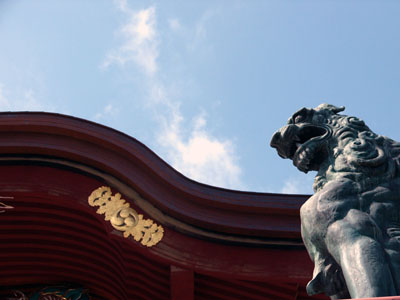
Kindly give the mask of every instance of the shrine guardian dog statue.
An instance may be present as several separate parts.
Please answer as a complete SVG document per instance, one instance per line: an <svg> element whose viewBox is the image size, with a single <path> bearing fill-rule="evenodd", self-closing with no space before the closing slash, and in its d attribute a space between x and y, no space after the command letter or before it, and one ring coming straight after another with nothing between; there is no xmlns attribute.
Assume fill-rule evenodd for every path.
<svg viewBox="0 0 400 300"><path fill-rule="evenodd" d="M302 108L291 117L286 125L273 135L271 143L281 157L291 159L293 163L300 171L307 172L313 170L318 171L313 186L315 194L304 203L300 212L302 237L309 254L315 265L312 279L307 286L307 292L311 295L324 292L333 299L374 297L400 295L400 144L388 138L374 133L358 118L339 114L345 108L326 104L322 104L314 109Z"/></svg>

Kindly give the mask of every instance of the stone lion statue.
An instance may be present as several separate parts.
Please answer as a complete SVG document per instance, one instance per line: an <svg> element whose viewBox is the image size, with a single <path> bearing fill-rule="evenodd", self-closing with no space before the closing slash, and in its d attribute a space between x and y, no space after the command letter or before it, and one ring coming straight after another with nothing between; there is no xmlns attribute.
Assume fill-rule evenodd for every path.
<svg viewBox="0 0 400 300"><path fill-rule="evenodd" d="M289 158L300 171L307 172L312 170L317 171L313 187L315 194L304 203L300 211L302 237L309 254L315 265L312 279L307 286L307 292L311 295L324 292L333 299L374 297L400 295L400 143L388 138L374 133L358 118L339 114L344 108L322 103L314 109L302 108L289 119L287 124L273 135L271 144L282 158Z"/></svg>

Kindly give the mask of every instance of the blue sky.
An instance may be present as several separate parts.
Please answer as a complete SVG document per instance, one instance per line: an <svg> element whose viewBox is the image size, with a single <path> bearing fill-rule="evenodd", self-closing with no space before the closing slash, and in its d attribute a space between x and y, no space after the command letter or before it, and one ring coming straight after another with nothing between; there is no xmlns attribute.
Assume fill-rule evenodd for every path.
<svg viewBox="0 0 400 300"><path fill-rule="evenodd" d="M314 107L324 102L346 106L345 113L363 118L374 132L400 140L398 116L400 112L400 2L367 0L263 1L139 1L1 0L0 8L0 111L32 110L57 112L76 116L104 124L131 135L145 144L176 169L194 180L227 188L265 192L312 193L313 174L301 174L289 161L280 159L274 149L269 148L269 141L274 131L283 125L291 114L303 106Z"/></svg>

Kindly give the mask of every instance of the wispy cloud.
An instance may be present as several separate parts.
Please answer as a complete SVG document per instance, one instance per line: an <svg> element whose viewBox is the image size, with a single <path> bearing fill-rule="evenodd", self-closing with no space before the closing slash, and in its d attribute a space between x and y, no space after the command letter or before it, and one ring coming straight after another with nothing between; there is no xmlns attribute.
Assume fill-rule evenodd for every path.
<svg viewBox="0 0 400 300"><path fill-rule="evenodd" d="M117 8L121 11L125 12L130 11L129 6L128 8L127 0L114 0L114 2Z"/></svg>
<svg viewBox="0 0 400 300"><path fill-rule="evenodd" d="M208 23L211 18L217 14L217 10L215 9L213 10L208 10L204 12L196 23L194 29L191 33L191 37L190 37L188 45L187 45L189 50L194 51L198 51L198 48L203 47L206 45L204 42L206 40L208 32L207 27ZM211 47L208 44L206 48L207 48Z"/></svg>
<svg viewBox="0 0 400 300"><path fill-rule="evenodd" d="M280 192L286 194L312 194L313 176L307 175L302 174L302 177L292 177L287 179L284 183L282 188Z"/></svg>
<svg viewBox="0 0 400 300"><path fill-rule="evenodd" d="M109 53L102 65L104 69L115 63L123 66L128 63L134 63L142 68L144 72L150 75L154 74L157 70L157 66L156 62L158 55L158 41L155 28L156 24L155 11L155 7L151 7L136 12L129 9L127 5L126 1L117 1L117 7L128 17L128 22L120 28L118 34L122 36L123 42L119 48Z"/></svg>
<svg viewBox="0 0 400 300"><path fill-rule="evenodd" d="M20 93L15 94L15 93L11 94L9 90L5 88L5 86L0 83L0 111L55 111L54 107L50 105L44 103L38 100L33 89L28 89Z"/></svg>
<svg viewBox="0 0 400 300"><path fill-rule="evenodd" d="M179 171L190 178L204 183L231 188L243 188L241 181L241 169L238 164L238 159L233 141L215 137L207 128L206 112L200 113L189 121L181 112L181 102L173 99L165 86L173 85L173 79L160 75L161 70L164 74L169 70L162 70L157 61L161 46L156 19L156 10L154 6L138 11L132 11L128 6L126 1L116 1L117 8L128 17L128 22L119 30L124 39L121 46L110 54L102 66L107 67L115 63L122 67L127 67L127 63L131 62L142 69L148 88L148 97L147 105L152 112L160 127L156 137L158 152L163 153L170 164ZM195 41L192 46L205 38L205 23L210 14L205 14L197 24L195 30ZM177 19L169 19L169 30L175 31L182 28Z"/></svg>
<svg viewBox="0 0 400 300"><path fill-rule="evenodd" d="M115 107L115 105L108 103L110 104L108 104L102 108L102 110L96 113L94 117L95 122L96 121L100 121L103 119L110 117L115 117L119 112L119 108Z"/></svg>
<svg viewBox="0 0 400 300"><path fill-rule="evenodd" d="M184 129L185 119L182 115L178 107L173 107L167 119L162 122L162 129L158 137L158 141L167 153L168 158L174 168L191 178L198 181L214 185L239 189L243 188L240 178L241 174L241 169L238 164L238 158L235 152L235 147L233 142L228 139L222 140L215 137L207 131L207 119L201 114L194 118L189 126L188 134L185 134Z"/></svg>
<svg viewBox="0 0 400 300"><path fill-rule="evenodd" d="M169 19L168 22L169 28L174 31L176 31L180 29L181 27L181 25L178 19L174 18L173 19Z"/></svg>

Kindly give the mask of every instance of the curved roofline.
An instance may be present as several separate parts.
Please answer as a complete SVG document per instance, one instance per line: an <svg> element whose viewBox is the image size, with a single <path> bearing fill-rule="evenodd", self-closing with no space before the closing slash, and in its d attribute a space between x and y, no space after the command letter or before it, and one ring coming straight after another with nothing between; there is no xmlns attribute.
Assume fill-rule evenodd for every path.
<svg viewBox="0 0 400 300"><path fill-rule="evenodd" d="M191 226L224 234L272 239L300 240L300 232L298 212L301 205L310 196L306 195L296 195L239 191L231 190L199 183L186 177L170 166L149 148L136 139L109 127L79 118L55 113L37 112L0 112L0 154L4 157L15 156L34 157L43 157L57 159L59 165L67 161L95 170L112 177L132 188L164 214Z"/></svg>
<svg viewBox="0 0 400 300"><path fill-rule="evenodd" d="M199 182L188 177L183 174L174 168L158 155L150 148L146 145L137 139L123 132L103 124L92 121L82 118L70 115L59 113L50 112L32 111L11 111L9 112L0 112L0 118L4 115L10 116L11 115L22 115L51 116L58 117L61 119L67 119L74 120L78 122L86 123L106 130L114 133L123 137L131 140L135 144L139 145L149 152L149 155L152 155L158 162L160 164L170 169L170 171L176 173L177 176L183 177L183 179L196 185L202 186L206 188L215 189L229 192L251 194L258 195L283 196L291 198L306 197L307 199L311 195L303 194L288 194L278 193L258 192L254 191L238 190L221 187Z"/></svg>

